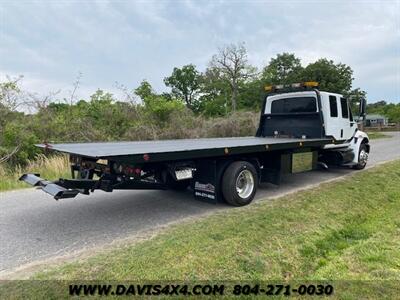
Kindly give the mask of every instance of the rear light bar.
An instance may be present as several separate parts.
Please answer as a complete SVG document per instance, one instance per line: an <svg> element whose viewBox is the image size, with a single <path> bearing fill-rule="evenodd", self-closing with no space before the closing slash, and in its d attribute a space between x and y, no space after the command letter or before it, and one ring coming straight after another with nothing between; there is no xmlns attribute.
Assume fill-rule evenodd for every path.
<svg viewBox="0 0 400 300"><path fill-rule="evenodd" d="M296 88L315 88L319 86L319 83L314 81L308 81L306 82L296 83L285 85L269 85L264 87L265 91L268 92L272 92L285 89Z"/></svg>

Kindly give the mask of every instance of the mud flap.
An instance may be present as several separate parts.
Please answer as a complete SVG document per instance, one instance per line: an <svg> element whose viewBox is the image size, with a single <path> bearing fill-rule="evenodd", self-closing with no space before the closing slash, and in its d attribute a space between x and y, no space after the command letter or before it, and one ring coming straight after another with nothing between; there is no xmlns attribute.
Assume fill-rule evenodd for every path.
<svg viewBox="0 0 400 300"><path fill-rule="evenodd" d="M196 170L194 174L193 181L193 189L195 198L204 201L215 203L219 201L218 181L217 166L217 162L214 160L207 160L205 159L196 165Z"/></svg>

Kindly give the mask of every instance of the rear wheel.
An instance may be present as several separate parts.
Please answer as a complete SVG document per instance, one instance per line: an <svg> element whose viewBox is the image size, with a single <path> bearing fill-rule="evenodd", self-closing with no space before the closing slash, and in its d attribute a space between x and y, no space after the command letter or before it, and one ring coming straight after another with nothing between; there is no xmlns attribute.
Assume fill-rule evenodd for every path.
<svg viewBox="0 0 400 300"><path fill-rule="evenodd" d="M358 155L358 163L352 168L359 170L364 169L367 163L369 154L368 151L366 144L361 144L360 147Z"/></svg>
<svg viewBox="0 0 400 300"><path fill-rule="evenodd" d="M249 204L253 199L255 195L257 189L258 181L258 177L257 172L255 168L251 163L244 161L237 161L230 164L223 174L222 183L222 193L226 202L234 206L243 206Z"/></svg>

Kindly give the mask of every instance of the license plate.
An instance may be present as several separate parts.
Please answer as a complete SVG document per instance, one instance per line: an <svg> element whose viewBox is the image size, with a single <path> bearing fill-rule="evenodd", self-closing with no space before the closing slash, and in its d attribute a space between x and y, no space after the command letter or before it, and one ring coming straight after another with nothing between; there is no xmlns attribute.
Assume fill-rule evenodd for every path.
<svg viewBox="0 0 400 300"><path fill-rule="evenodd" d="M184 169L177 170L175 171L176 179L178 180L182 180L194 178L193 177L192 169L188 168Z"/></svg>

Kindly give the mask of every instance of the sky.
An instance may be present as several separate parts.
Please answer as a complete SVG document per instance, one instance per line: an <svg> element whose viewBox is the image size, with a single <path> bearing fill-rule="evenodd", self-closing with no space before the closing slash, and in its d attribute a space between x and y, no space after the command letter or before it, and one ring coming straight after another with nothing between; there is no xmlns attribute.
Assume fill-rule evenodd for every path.
<svg viewBox="0 0 400 300"><path fill-rule="evenodd" d="M131 90L137 87L143 79L148 80L158 92L168 91L163 82L163 78L171 74L174 67L180 67L186 64L195 64L199 71L204 71L213 55L224 45L245 42L250 63L261 69L278 53L289 52L299 57L304 65L323 57L350 65L354 72L354 88L359 87L367 92L369 102L384 101L400 103L400 0L364 1L216 1L56 1L22 1L0 0L0 83L8 76L15 77L23 74L22 87L41 96L59 91L58 97L67 97L71 94L76 77L80 77L80 85L76 93L77 98L86 98L100 88L122 98L121 85Z"/></svg>

